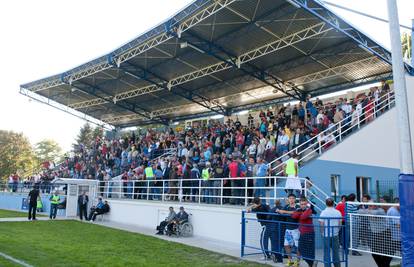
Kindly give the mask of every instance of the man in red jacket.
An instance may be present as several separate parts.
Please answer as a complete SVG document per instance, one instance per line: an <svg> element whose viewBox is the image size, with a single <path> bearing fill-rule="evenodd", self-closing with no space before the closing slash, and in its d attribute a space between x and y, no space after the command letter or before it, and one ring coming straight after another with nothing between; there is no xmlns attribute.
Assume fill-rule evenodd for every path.
<svg viewBox="0 0 414 267"><path fill-rule="evenodd" d="M310 205L308 201L304 196L300 200L300 208L290 216L295 219L299 219L299 230L300 234L298 250L297 254L298 258L303 257L310 267L312 267L315 257L315 236L312 218L312 210Z"/></svg>

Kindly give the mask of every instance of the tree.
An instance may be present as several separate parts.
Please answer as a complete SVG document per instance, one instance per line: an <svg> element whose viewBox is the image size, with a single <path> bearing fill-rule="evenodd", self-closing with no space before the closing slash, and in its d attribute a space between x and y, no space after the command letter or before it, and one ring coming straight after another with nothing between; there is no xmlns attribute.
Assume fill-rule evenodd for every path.
<svg viewBox="0 0 414 267"><path fill-rule="evenodd" d="M74 149L75 151L79 149L81 145L86 146L84 145L88 146L92 143L93 139L93 129L90 125L89 123L85 123L84 126L82 126L78 135L76 139L76 143L74 145L73 143Z"/></svg>
<svg viewBox="0 0 414 267"><path fill-rule="evenodd" d="M10 174L17 173L24 176L27 172L31 172L36 167L36 161L34 153L31 145L28 139L21 133L17 133L10 131L6 131L0 130L0 179L6 179Z"/></svg>
<svg viewBox="0 0 414 267"><path fill-rule="evenodd" d="M50 161L55 162L60 160L62 156L62 150L58 143L53 140L46 139L39 142L35 145L34 151L39 163L44 163L42 162Z"/></svg>
<svg viewBox="0 0 414 267"><path fill-rule="evenodd" d="M104 133L104 129L102 127L98 126L94 128L92 135L94 140L98 139L97 138L97 137L102 138Z"/></svg>
<svg viewBox="0 0 414 267"><path fill-rule="evenodd" d="M411 35L410 33L404 32L402 35L401 39L402 43L403 57L410 60L412 56L411 54L412 50Z"/></svg>

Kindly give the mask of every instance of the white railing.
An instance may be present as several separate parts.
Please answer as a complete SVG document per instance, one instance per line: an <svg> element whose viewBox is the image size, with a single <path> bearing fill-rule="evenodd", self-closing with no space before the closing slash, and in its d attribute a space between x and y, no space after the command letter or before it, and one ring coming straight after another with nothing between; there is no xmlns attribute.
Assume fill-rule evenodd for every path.
<svg viewBox="0 0 414 267"><path fill-rule="evenodd" d="M212 178L206 181L201 179L151 180L122 180L102 181L99 186L98 193L106 198L113 199L136 199L166 201L190 202L199 203L223 205L225 204L248 205L255 196L259 196L268 203L273 205L274 201L278 199L285 199L287 189L285 185L287 179L299 179L302 185L300 190L291 190L298 196L301 194L313 200L315 208L320 211L324 208L325 200L328 196L319 188L314 185L308 180L304 178L290 178L278 176L273 176L269 177L253 177L231 178ZM309 185L313 187L315 192L309 191ZM308 186L305 186L307 182Z"/></svg>
<svg viewBox="0 0 414 267"><path fill-rule="evenodd" d="M284 159L288 158L293 154L298 155L298 162L305 162L320 155L321 154L332 146L342 141L343 139L354 131L360 129L364 123L368 123L376 118L379 114L391 108L395 101L394 95L392 91L390 91L379 99L377 103L374 101L373 106L360 114L356 118L352 118L352 114L350 114L346 117L305 142L285 153L268 164L271 166L272 171L276 170L275 176L283 174Z"/></svg>

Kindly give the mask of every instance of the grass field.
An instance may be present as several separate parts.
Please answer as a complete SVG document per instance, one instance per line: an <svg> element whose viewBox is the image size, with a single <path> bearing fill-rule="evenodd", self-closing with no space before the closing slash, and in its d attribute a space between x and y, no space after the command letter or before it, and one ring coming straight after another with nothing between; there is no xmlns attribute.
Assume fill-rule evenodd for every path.
<svg viewBox="0 0 414 267"><path fill-rule="evenodd" d="M0 218L6 218L23 217L27 217L27 211L23 211L21 212L17 211L7 210L0 209ZM46 215L37 214L36 216L43 217Z"/></svg>
<svg viewBox="0 0 414 267"><path fill-rule="evenodd" d="M21 265L18 265L0 256L0 266L3 267L18 267Z"/></svg>
<svg viewBox="0 0 414 267"><path fill-rule="evenodd" d="M0 251L34 266L178 266L262 266L258 264L242 261L236 258L172 242L161 240L157 238L104 227L102 226L74 221L38 221L34 222L8 222L0 223Z"/></svg>

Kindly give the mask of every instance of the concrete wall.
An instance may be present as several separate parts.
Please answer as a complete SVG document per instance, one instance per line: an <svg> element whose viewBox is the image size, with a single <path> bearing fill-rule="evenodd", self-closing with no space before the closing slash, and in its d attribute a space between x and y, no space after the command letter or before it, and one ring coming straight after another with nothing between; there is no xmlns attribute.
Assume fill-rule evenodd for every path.
<svg viewBox="0 0 414 267"><path fill-rule="evenodd" d="M164 203L147 201L113 200L109 199L111 209L108 220L116 222L141 226L142 227L153 228L155 233L156 226L167 216L169 207L173 206L176 213L182 205L187 212L192 214L190 220L194 227L194 235L202 237L240 244L241 228L241 209L233 207L208 206L188 204L185 203L179 204Z"/></svg>
<svg viewBox="0 0 414 267"><path fill-rule="evenodd" d="M16 193L4 192L0 192L0 209L5 209L21 211L25 211L28 209L22 209L22 205L23 199L27 198L27 194L25 193ZM42 195L43 211L44 213L49 214L50 208L50 201L49 199L50 195ZM62 211L58 209L58 216L62 216L64 215ZM63 201L62 197L61 198Z"/></svg>

